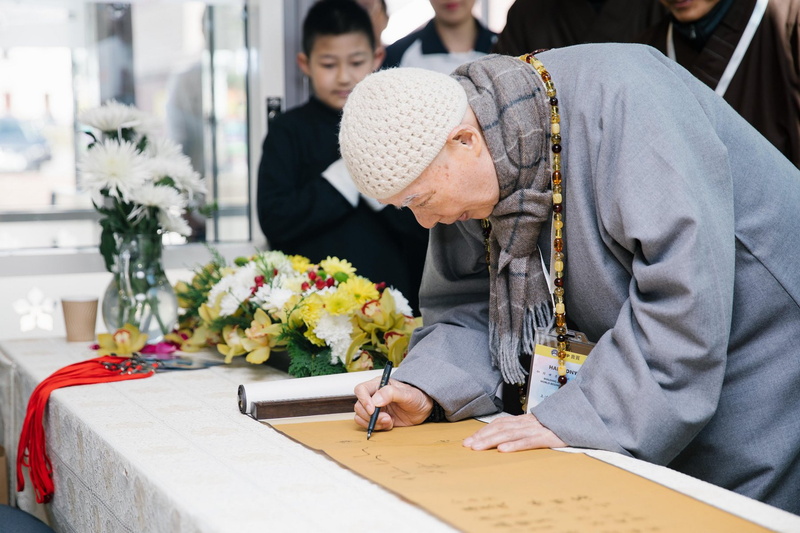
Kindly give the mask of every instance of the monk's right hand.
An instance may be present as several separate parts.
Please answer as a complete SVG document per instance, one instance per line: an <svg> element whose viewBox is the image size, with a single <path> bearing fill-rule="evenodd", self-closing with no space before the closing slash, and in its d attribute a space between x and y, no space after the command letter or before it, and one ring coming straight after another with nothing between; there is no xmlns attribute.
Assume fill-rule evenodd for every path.
<svg viewBox="0 0 800 533"><path fill-rule="evenodd" d="M359 426L366 428L376 406L381 408L375 427L375 431L389 430L396 426L410 426L420 424L427 419L433 407L433 399L418 388L393 379L384 387L379 389L380 377L357 385L354 391L358 402L354 405L355 421Z"/></svg>

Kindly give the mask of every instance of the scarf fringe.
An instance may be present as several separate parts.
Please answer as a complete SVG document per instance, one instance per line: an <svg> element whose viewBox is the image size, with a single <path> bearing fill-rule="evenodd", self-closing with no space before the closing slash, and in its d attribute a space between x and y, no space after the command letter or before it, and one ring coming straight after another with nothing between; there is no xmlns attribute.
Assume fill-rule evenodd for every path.
<svg viewBox="0 0 800 533"><path fill-rule="evenodd" d="M520 355L525 354L533 354L536 345L541 337L551 330L554 322L554 317L547 302L543 302L532 308L526 308L521 336L513 335L498 335L497 326L494 322L490 322L489 333L494 365L500 369L504 382L511 384L524 384L529 369L524 369L520 363Z"/></svg>

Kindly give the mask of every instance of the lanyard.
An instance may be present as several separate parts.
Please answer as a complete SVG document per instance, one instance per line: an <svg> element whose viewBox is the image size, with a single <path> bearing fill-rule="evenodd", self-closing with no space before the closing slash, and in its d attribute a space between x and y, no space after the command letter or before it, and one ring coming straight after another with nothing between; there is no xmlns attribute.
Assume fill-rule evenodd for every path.
<svg viewBox="0 0 800 533"><path fill-rule="evenodd" d="M724 95L746 52L759 25L762 19L769 0L758 0L749 21L725 70L717 85L715 91L720 97ZM667 33L667 54L670 59L676 62L676 57L673 38L673 24L670 22Z"/></svg>

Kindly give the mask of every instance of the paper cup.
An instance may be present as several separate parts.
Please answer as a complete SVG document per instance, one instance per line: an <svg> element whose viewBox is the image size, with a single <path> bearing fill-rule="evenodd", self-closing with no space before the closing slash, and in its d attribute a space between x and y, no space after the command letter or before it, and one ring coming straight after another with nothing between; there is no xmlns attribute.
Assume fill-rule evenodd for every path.
<svg viewBox="0 0 800 533"><path fill-rule="evenodd" d="M91 341L95 339L95 329L97 316L98 298L86 296L78 296L74 297L63 297L61 300L65 324L66 334L66 338L68 342L80 342Z"/></svg>

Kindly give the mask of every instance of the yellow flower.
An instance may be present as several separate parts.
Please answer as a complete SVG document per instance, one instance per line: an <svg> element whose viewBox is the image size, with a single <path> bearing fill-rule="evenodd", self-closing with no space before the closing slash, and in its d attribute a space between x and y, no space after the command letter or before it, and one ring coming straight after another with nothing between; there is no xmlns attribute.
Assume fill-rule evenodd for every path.
<svg viewBox="0 0 800 533"><path fill-rule="evenodd" d="M312 293L303 299L299 307L296 312L299 314L303 322L308 328L313 329L316 325L323 312L323 301L320 295L316 293Z"/></svg>
<svg viewBox="0 0 800 533"><path fill-rule="evenodd" d="M320 268L326 272L330 277L337 273L341 272L350 276L354 274L356 270L350 262L346 260L341 260L336 257L332 257L328 256L325 260L319 261Z"/></svg>
<svg viewBox="0 0 800 533"><path fill-rule="evenodd" d="M213 322L220 314L220 305L221 295L211 306L208 302L200 305L198 312L202 320L205 324L209 324Z"/></svg>
<svg viewBox="0 0 800 533"><path fill-rule="evenodd" d="M348 293L361 305L369 301L379 298L380 294L375 287L375 284L366 278L360 276L356 276L350 278L339 286L339 289Z"/></svg>
<svg viewBox="0 0 800 533"><path fill-rule="evenodd" d="M222 337L223 343L217 344L218 351L225 356L225 363L230 363L234 357L247 353L242 343L242 339L244 338L244 334L238 326L227 325L223 328Z"/></svg>
<svg viewBox="0 0 800 533"><path fill-rule="evenodd" d="M405 334L398 331L389 331L384 334L384 339L387 349L388 349L387 358L396 366L400 364L406 355L410 339L410 334Z"/></svg>
<svg viewBox="0 0 800 533"><path fill-rule="evenodd" d="M366 351L361 351L355 358L346 365L347 371L350 372L368 370L374 369L374 363L372 355Z"/></svg>
<svg viewBox="0 0 800 533"><path fill-rule="evenodd" d="M294 270L299 273L306 273L312 265L311 261L307 258L303 256L299 255L292 255L288 257Z"/></svg>
<svg viewBox="0 0 800 533"><path fill-rule="evenodd" d="M185 309L191 308L193 304L191 301L184 298L181 295L186 293L190 288L188 284L184 281L178 281L174 287L175 292L178 298L178 304L180 308Z"/></svg>
<svg viewBox="0 0 800 533"><path fill-rule="evenodd" d="M346 290L337 290L324 294L323 299L325 309L332 315L342 315L351 313L358 309L359 304L350 292Z"/></svg>
<svg viewBox="0 0 800 533"><path fill-rule="evenodd" d="M210 333L207 326L203 325L194 329L183 329L164 335L166 340L178 345L179 350L186 352L196 352L206 347L208 344Z"/></svg>
<svg viewBox="0 0 800 533"><path fill-rule="evenodd" d="M282 325L279 323L273 323L268 315L261 309L257 309L250 327L245 330L245 337L241 341L243 347L248 353L246 360L251 363L256 364L260 364L269 359L272 348L284 344L277 340L282 330Z"/></svg>
<svg viewBox="0 0 800 533"><path fill-rule="evenodd" d="M98 356L116 355L122 357L129 357L142 349L145 345L148 337L146 333L141 333L137 327L127 323L121 328L117 330L112 334L106 333L98 334L98 343L101 347L98 351Z"/></svg>

